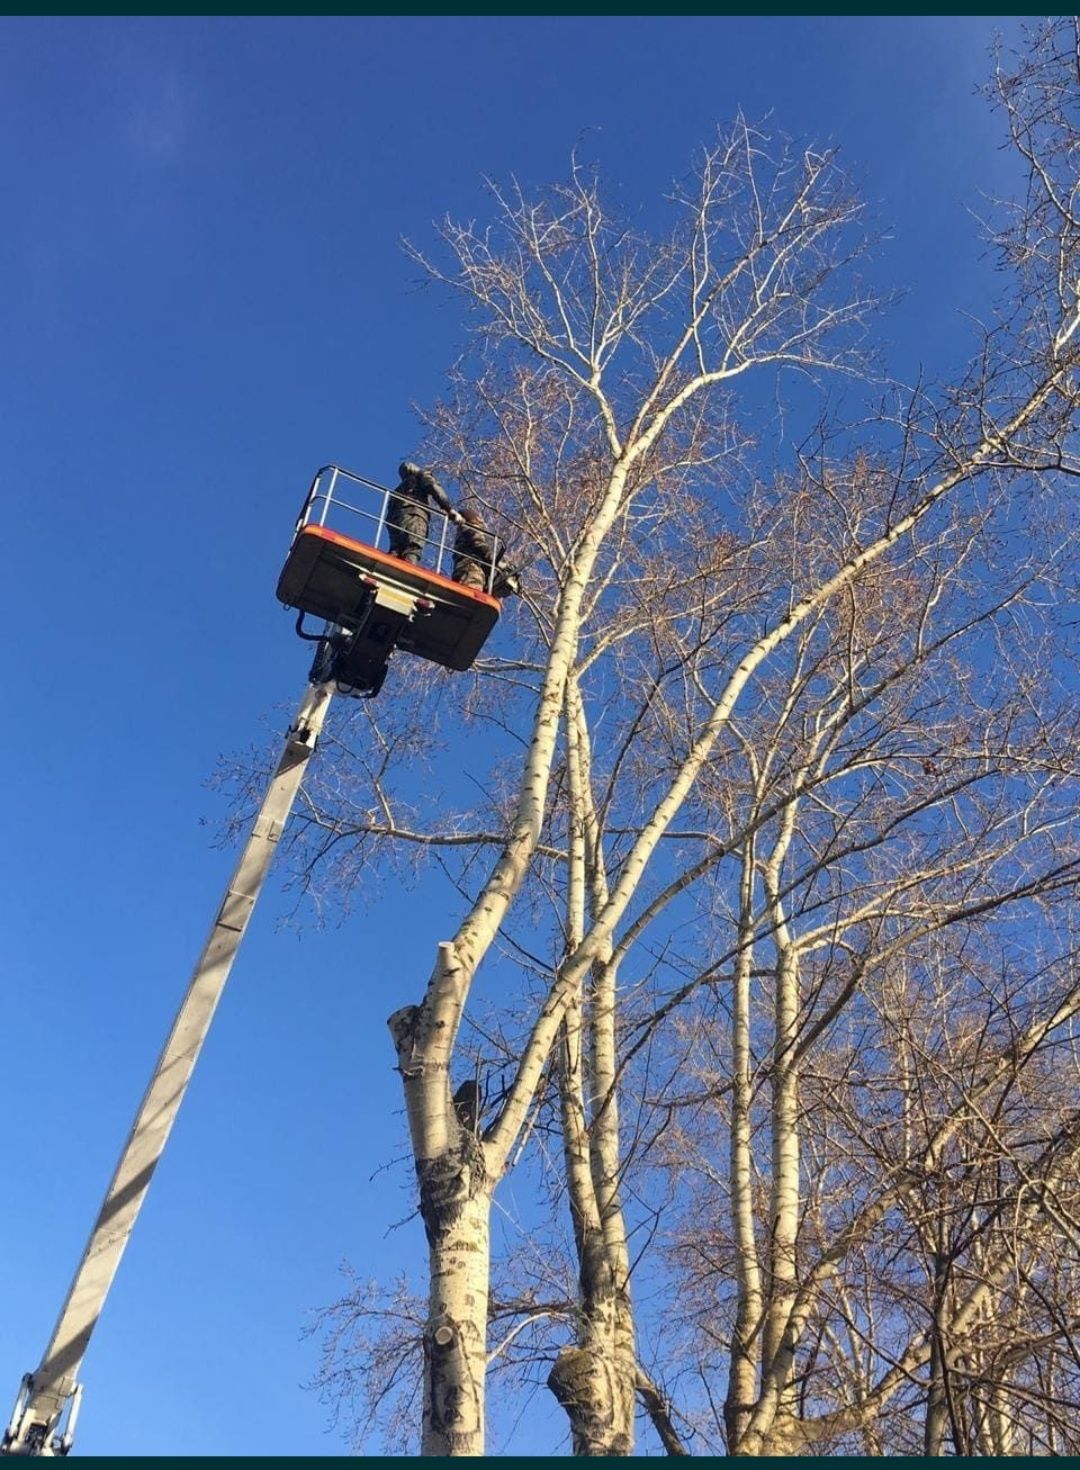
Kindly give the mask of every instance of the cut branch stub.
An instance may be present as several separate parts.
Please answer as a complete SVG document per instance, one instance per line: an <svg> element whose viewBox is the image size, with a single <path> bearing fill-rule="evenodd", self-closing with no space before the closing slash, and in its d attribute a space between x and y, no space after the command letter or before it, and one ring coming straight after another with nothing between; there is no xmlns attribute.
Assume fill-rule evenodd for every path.
<svg viewBox="0 0 1080 1470"><path fill-rule="evenodd" d="M434 1431L450 1454L474 1455L483 1452L482 1397L481 1386L475 1381L473 1369L476 1355L468 1351L460 1327L449 1319L443 1319L430 1329L425 1338L425 1350L429 1382L429 1430Z"/></svg>
<svg viewBox="0 0 1080 1470"><path fill-rule="evenodd" d="M417 1026L421 1009L415 1005L408 1005L392 1013L387 1022L399 1060L404 1068L406 1055L413 1053L415 1049Z"/></svg>

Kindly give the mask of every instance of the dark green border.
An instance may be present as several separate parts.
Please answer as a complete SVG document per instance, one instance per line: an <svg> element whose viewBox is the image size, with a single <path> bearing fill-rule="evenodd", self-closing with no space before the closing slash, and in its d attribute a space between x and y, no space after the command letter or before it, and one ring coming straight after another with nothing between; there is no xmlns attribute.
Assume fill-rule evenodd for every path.
<svg viewBox="0 0 1080 1470"><path fill-rule="evenodd" d="M500 3L456 5L447 0L443 5L428 3L417 6L374 3L367 7L323 5L311 13L286 4L276 8L266 5L232 6L213 13L200 6L189 10L166 4L155 10L151 7L112 6L100 11L95 8L36 9L15 3L6 9L0 0L0 16L41 17L179 17L183 18L286 17L301 19L328 17L490 17L495 18L538 17L600 18L647 17L660 19L701 16L723 16L784 18L808 15L866 17L883 16L937 18L966 15L993 17L1044 17L1052 12L1034 5L954 4L944 11L930 9L926 4L908 9L892 6L875 9L864 4L800 5L769 6L737 3L722 4L676 0L670 10L659 7L656 0L649 4L626 4L624 0L611 0L611 5L549 3L531 6Z"/></svg>

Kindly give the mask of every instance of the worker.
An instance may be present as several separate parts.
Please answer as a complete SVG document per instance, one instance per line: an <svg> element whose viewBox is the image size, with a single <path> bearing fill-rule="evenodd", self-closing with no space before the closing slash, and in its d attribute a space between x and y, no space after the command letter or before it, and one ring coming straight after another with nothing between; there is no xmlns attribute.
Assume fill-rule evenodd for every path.
<svg viewBox="0 0 1080 1470"><path fill-rule="evenodd" d="M476 1132L483 1103L482 1092L478 1081L474 1079L466 1079L453 1094L452 1102L458 1121L467 1132Z"/></svg>
<svg viewBox="0 0 1080 1470"><path fill-rule="evenodd" d="M452 577L461 585L492 593L499 597L520 591L520 579L518 573L506 563L503 548L484 527L481 515L475 508L469 507L461 511L459 525L453 548Z"/></svg>
<svg viewBox="0 0 1080 1470"><path fill-rule="evenodd" d="M456 524L461 524L461 518L438 483L428 472L409 462L402 462L399 467L400 482L390 500L386 520L390 551L395 557L419 565L427 538L430 516L429 504L434 503Z"/></svg>

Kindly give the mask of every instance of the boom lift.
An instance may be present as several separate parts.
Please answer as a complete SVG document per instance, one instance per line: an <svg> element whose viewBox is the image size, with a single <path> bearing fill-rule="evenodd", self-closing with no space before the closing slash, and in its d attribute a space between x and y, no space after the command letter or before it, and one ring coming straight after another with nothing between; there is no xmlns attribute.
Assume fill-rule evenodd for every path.
<svg viewBox="0 0 1080 1470"><path fill-rule="evenodd" d="M82 1394L78 1372L190 1080L232 966L335 692L370 698L379 692L395 647L456 670L468 669L499 616L500 603L491 593L460 585L444 574L448 536L445 518L437 515L439 535L428 542L436 565L432 572L380 549L394 492L339 467L327 465L316 474L300 514L291 548L277 586L279 599L298 610L297 632L319 644L307 686L258 812L140 1106L39 1367L24 1376L0 1448L4 1454L65 1455L71 1450ZM365 531L370 539L357 540L327 523L340 524L344 513L361 518L348 527ZM304 614L324 618L326 627L314 636L303 632ZM339 492L346 489L365 505L346 504Z"/></svg>

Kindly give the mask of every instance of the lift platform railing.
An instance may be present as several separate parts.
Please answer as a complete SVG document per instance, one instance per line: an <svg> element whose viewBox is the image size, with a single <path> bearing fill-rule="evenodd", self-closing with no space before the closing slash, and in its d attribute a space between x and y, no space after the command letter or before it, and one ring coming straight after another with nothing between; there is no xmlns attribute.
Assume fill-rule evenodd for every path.
<svg viewBox="0 0 1080 1470"><path fill-rule="evenodd" d="M316 473L296 523L296 535L309 525L321 526L391 554L389 511L393 502L415 506L416 501L370 479L336 465L326 465ZM480 559L466 553L454 553L454 528L446 515L435 507L424 507L430 511L429 530L438 532L424 537L425 554L422 563L443 576L453 577L455 559L475 563L482 570L484 591L492 593L501 546L499 538L486 532L493 549L493 557Z"/></svg>

